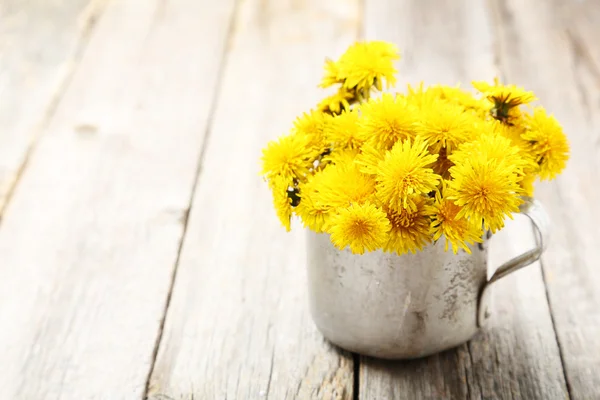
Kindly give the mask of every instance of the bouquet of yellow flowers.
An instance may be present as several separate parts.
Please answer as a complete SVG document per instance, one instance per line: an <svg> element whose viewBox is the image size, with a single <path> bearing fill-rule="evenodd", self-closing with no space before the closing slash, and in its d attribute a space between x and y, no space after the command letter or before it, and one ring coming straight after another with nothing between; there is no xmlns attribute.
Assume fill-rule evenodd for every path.
<svg viewBox="0 0 600 400"><path fill-rule="evenodd" d="M533 93L518 87L499 83L472 82L478 96L457 86L408 87L406 93L376 93L395 84L394 60L399 59L398 49L392 44L380 41L354 43L337 61L327 60L321 87L337 86L337 92L321 101L317 107L297 118L290 134L269 143L263 151L262 172L272 191L275 211L288 231L292 214L299 216L304 226L318 233L328 233L334 245L341 249L349 247L354 254L379 249L400 254L419 250L444 236L446 249L470 251L467 244L481 242L484 231L495 232L503 227L505 218L518 211L523 196L533 196L534 179L552 179L563 170L569 155L568 142L557 120L542 108L527 105L536 100Z"/></svg>

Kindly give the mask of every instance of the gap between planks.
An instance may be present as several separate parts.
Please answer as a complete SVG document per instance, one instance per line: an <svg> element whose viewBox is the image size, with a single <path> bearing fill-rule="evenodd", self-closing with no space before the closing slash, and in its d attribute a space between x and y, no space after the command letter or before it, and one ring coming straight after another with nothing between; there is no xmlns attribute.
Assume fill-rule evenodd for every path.
<svg viewBox="0 0 600 400"><path fill-rule="evenodd" d="M360 388L360 360L361 356L360 355L356 353L352 353L353 363L353 375L353 400L359 400Z"/></svg>
<svg viewBox="0 0 600 400"><path fill-rule="evenodd" d="M554 333L556 340L558 348L561 363L563 378L566 386L568 399L572 399L572 391L571 384L568 378L567 372L567 368L565 360L565 351L558 335L557 323L549 293L547 273L546 273L544 261L540 258L539 262L540 262L542 278L544 283L546 299L548 306L550 310L550 316Z"/></svg>

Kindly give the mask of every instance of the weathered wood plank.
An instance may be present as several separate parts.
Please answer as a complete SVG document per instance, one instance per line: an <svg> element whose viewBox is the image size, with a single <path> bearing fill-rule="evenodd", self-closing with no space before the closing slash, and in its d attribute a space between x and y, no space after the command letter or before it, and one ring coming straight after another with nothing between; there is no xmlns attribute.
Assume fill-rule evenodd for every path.
<svg viewBox="0 0 600 400"><path fill-rule="evenodd" d="M248 399L351 399L353 391L353 363L351 355L337 351L326 343L316 329L309 315L306 292L305 263L305 234L299 225L287 234L275 216L267 186L259 176L261 150L268 141L289 130L295 117L315 105L322 93L317 89L325 56L339 55L356 37L358 30L358 1L267 1L249 0L241 3L218 104L194 200L160 350L151 383L151 399Z"/></svg>
<svg viewBox="0 0 600 400"><path fill-rule="evenodd" d="M429 358L404 362L390 362L361 358L360 371L360 399L405 398L429 399L494 398L548 399L566 397L566 390L558 348L549 311L539 263L506 278L494 288L491 324L468 344ZM405 55L399 66L401 84L408 82L414 84L422 80L427 84L437 83L470 85L470 80L481 79L490 80L497 72L494 61L492 29L484 2L457 1L396 1L366 0L366 36L370 39L385 39L397 43ZM492 239L489 264L494 269L507 259L533 247L533 237L530 225L522 215Z"/></svg>
<svg viewBox="0 0 600 400"><path fill-rule="evenodd" d="M585 66L587 72L596 83L595 88L600 87L600 46L597 39L600 35L600 4L594 0L581 0L577 1L559 0L553 0L554 15L558 17L565 32L569 38L571 49L577 56L576 60Z"/></svg>
<svg viewBox="0 0 600 400"><path fill-rule="evenodd" d="M550 314L539 262L512 274L495 283L491 320L480 336L469 342L468 346L470 354L473 379L469 384L473 393L480 393L481 398L494 399L563 399L568 397L557 341ZM529 220L523 216L516 216L514 221L507 221L507 227L493 237L490 244L490 267L495 268L509 259L534 247L533 231Z"/></svg>
<svg viewBox="0 0 600 400"><path fill-rule="evenodd" d="M0 4L0 215L27 159L28 153L42 125L46 122L75 67L85 45L92 27L103 9L105 0L77 0L65 2L59 2L43 0L2 0Z"/></svg>
<svg viewBox="0 0 600 400"><path fill-rule="evenodd" d="M539 185L536 196L546 205L553 222L553 233L549 247L542 260L551 307L562 353L570 394L573 399L600 398L600 308L600 297L597 288L600 283L600 271L597 267L600 251L596 242L600 234L600 192L597 185L600 168L598 145L600 138L600 85L598 65L600 50L597 39L600 29L597 20L589 19L600 14L600 4L596 2L547 2L538 0L529 2L509 1L494 1L494 10L499 34L501 66L507 78L522 84L534 91L549 111L555 114L569 136L572 155L564 174L553 183Z"/></svg>
<svg viewBox="0 0 600 400"><path fill-rule="evenodd" d="M216 88L221 56L226 44L227 29L233 9L233 1L161 0L119 0L110 3L92 35L82 61L39 143L5 213L0 230L0 347L2 399L140 399L144 392L190 198L205 130Z"/></svg>

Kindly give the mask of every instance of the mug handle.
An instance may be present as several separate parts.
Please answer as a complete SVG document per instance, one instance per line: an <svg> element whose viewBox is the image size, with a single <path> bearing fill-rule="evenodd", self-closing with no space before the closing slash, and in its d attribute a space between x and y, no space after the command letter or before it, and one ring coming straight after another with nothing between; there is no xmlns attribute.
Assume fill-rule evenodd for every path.
<svg viewBox="0 0 600 400"><path fill-rule="evenodd" d="M520 213L526 215L532 221L535 233L536 244L535 248L508 261L501 265L494 273L484 286L479 297L478 314L477 321L478 327L482 327L490 315L488 310L489 298L491 291L490 287L495 282L511 273L531 264L537 261L546 248L549 236L549 230L550 222L548 216L540 202L530 197L523 197L523 202L519 207Z"/></svg>

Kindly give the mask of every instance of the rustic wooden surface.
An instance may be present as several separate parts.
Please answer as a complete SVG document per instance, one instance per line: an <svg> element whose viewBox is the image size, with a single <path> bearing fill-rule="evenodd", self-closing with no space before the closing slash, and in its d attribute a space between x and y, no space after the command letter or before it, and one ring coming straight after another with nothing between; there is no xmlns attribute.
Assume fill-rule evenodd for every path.
<svg viewBox="0 0 600 400"><path fill-rule="evenodd" d="M407 0L238 0L215 1L201 0L0 0L0 399L321 399L600 399L600 276L597 240L600 235L600 192L597 188L600 165L600 3L594 0L461 1ZM286 132L295 116L311 107L321 94L316 87L325 56L337 56L351 41L359 38L393 40L401 50L399 83L463 83L497 76L533 90L562 123L571 141L572 156L565 173L554 182L539 184L536 195L545 205L553 223L551 242L541 261L496 283L490 324L467 345L420 360L392 362L354 356L330 346L313 327L306 304L304 234L299 227L287 235L273 215L268 190L258 175L260 151L266 141ZM492 240L490 262L492 267L534 245L530 225L524 218L518 218Z"/></svg>
<svg viewBox="0 0 600 400"><path fill-rule="evenodd" d="M15 185L26 164L27 158L42 128L51 116L61 93L68 84L98 16L103 10L104 0L76 0L65 2L41 0L2 0L0 6L0 216Z"/></svg>
<svg viewBox="0 0 600 400"><path fill-rule="evenodd" d="M296 399L300 398L353 399L353 363L351 354L338 352L324 341L312 323L306 307L304 233L300 228L287 235L282 233L279 221L274 217L268 188L259 177L259 158L265 143L288 130L300 107L310 108L318 91L315 87L321 73L322 54L342 51L347 43L356 39L358 24L358 0L350 8L347 0L324 2L317 0L304 2L301 7L290 1L263 1L249 0L242 3L235 15L227 60L196 190L160 349L150 384L150 398L159 399L165 394L173 398L228 399ZM222 199L231 199L225 207Z"/></svg>
<svg viewBox="0 0 600 400"><path fill-rule="evenodd" d="M554 224L552 240L542 260L550 306L561 351L565 374L571 397L578 399L600 398L600 296L596 286L600 280L600 271L597 267L600 251L595 239L600 237L600 192L598 188L599 167L598 146L600 141L600 45L596 39L600 34L600 3L593 1L571 2L557 0L550 2L539 0L527 2L496 0L492 7L497 34L500 65L505 78L530 87L562 123L569 136L573 155L563 176L554 182L540 185L536 196L546 205ZM536 31L536 35L523 35L527 29ZM535 13L536 19L525 18ZM529 68L537 64L541 68Z"/></svg>
<svg viewBox="0 0 600 400"><path fill-rule="evenodd" d="M0 399L135 399L144 395L186 218L209 114L213 103L233 2L121 0L110 2L96 24L82 58L49 123L44 127L41 137L5 213L0 231L0 362ZM210 34L211 41L196 40Z"/></svg>

